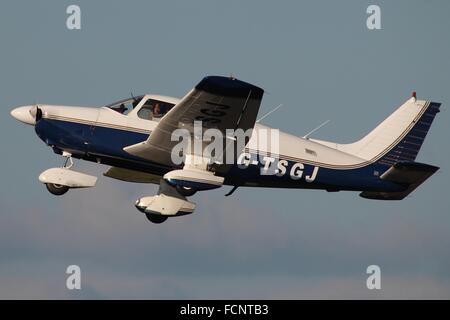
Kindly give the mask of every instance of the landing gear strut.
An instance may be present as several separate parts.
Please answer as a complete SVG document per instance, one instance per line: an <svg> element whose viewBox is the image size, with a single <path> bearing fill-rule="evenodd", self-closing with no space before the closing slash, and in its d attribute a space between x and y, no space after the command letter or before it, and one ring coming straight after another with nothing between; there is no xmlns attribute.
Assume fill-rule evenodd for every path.
<svg viewBox="0 0 450 320"><path fill-rule="evenodd" d="M65 159L63 166L63 168L67 169L71 169L72 168L74 163L73 162L72 155L69 153L64 151L62 154L62 155Z"/></svg>

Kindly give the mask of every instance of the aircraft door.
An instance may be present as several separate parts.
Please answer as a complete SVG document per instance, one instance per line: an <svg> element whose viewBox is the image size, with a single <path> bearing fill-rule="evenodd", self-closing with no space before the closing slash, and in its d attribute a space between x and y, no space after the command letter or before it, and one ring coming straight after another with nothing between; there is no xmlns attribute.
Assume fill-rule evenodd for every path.
<svg viewBox="0 0 450 320"><path fill-rule="evenodd" d="M83 136L84 150L85 154L89 154L92 150L92 146L93 138L98 120L99 119L100 109L99 109L95 118L95 121L87 123L86 124L88 125L84 126Z"/></svg>

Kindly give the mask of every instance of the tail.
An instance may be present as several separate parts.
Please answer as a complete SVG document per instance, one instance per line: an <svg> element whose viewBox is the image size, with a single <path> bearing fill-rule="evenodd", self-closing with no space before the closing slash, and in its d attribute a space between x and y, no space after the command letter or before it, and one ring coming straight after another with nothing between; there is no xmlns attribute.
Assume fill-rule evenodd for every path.
<svg viewBox="0 0 450 320"><path fill-rule="evenodd" d="M434 119L439 110L441 103L421 100L412 97L402 105L367 135L361 139L353 143L347 144L339 144L330 142L315 140L317 142L369 161L391 166L399 162L410 162L415 160Z"/></svg>
<svg viewBox="0 0 450 320"><path fill-rule="evenodd" d="M367 135L354 143L346 144L339 144L323 141L316 141L374 163L385 165L389 168L379 178L406 186L405 192L377 192L365 191L360 194L363 198L386 200L401 200L413 191L428 178L436 172L439 168L431 165L414 162L436 115L440 110L441 103L419 100L414 96L408 100Z"/></svg>
<svg viewBox="0 0 450 320"><path fill-rule="evenodd" d="M353 148L358 149L357 154L379 162L380 164L391 165L401 162L410 162L415 160L436 115L439 111L441 103L422 101L418 101L413 97L399 108L363 139L353 144Z"/></svg>

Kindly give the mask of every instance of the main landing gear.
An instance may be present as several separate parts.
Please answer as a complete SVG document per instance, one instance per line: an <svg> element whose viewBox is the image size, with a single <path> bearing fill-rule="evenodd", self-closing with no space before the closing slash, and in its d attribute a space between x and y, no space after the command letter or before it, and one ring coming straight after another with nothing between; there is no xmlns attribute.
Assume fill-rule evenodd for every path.
<svg viewBox="0 0 450 320"><path fill-rule="evenodd" d="M145 213L146 216L149 221L156 224L160 224L166 221L169 218L166 216L161 216L163 215L149 213Z"/></svg>
<svg viewBox="0 0 450 320"><path fill-rule="evenodd" d="M197 190L191 187L183 187L178 185L177 184L176 189L181 195L186 197L193 196L197 191Z"/></svg>
<svg viewBox="0 0 450 320"><path fill-rule="evenodd" d="M160 181L160 186L157 195L153 196L142 197L136 201L135 205L138 210L144 213L149 220L154 223L161 223L167 220L168 217L180 216L190 214L194 212L196 205L185 198L191 196L198 191L214 189L222 186L224 178L216 175L212 172L208 170L209 159L205 159L194 155L187 155L183 169L174 170L165 174Z"/></svg>
<svg viewBox="0 0 450 320"><path fill-rule="evenodd" d="M137 209L146 215L147 219L153 223L159 224L165 222L169 216L170 217L192 214L195 208L195 203L188 201L185 196L179 193L176 187L173 186L163 179L161 179L157 196L142 197L136 201L135 205Z"/></svg>

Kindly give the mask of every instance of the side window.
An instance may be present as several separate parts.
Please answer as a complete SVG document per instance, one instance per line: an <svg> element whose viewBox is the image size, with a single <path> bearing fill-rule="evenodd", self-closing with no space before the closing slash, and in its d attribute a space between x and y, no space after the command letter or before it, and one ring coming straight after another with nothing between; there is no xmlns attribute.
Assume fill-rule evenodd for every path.
<svg viewBox="0 0 450 320"><path fill-rule="evenodd" d="M149 99L142 107L138 112L137 114L139 118L149 120L159 121L174 105L160 101L151 99Z"/></svg>

